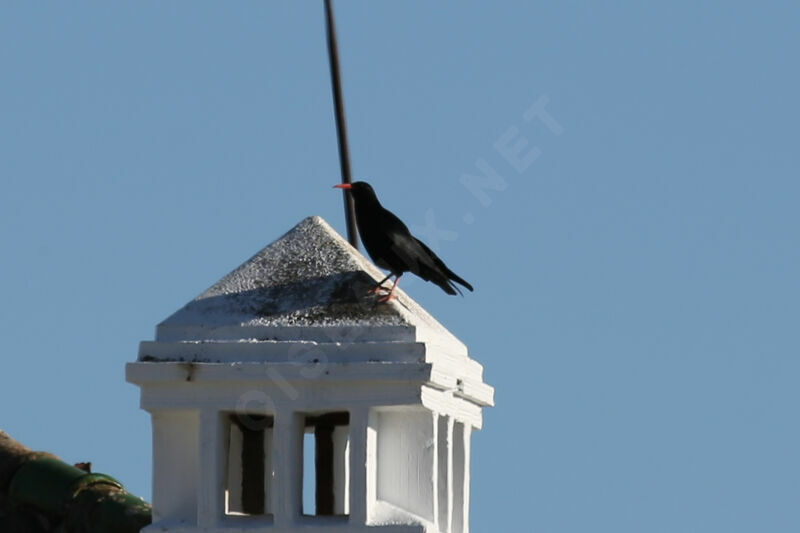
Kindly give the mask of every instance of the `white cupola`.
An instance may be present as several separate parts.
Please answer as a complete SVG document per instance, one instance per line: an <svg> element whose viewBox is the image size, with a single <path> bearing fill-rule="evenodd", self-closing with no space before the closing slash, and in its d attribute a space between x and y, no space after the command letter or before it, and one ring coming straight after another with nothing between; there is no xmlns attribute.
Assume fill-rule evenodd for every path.
<svg viewBox="0 0 800 533"><path fill-rule="evenodd" d="M483 407L493 405L493 389L482 381L482 366L468 356L467 348L405 293L385 305L367 292L384 275L319 217L309 217L157 326L155 341L142 341L137 361L127 365L127 380L141 387L141 407L151 414L153 427L153 523L144 532L296 532L467 533L469 520L470 432L481 427ZM304 489L316 495L312 509L303 508ZM314 461L303 463L313 445Z"/></svg>

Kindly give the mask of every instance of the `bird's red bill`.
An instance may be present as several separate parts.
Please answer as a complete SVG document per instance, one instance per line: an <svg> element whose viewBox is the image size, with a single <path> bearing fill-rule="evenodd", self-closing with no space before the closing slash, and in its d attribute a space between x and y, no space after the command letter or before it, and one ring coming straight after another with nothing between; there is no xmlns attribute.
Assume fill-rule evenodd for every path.
<svg viewBox="0 0 800 533"><path fill-rule="evenodd" d="M339 188L348 190L352 189L352 184L348 183L342 183L344 184L339 184L332 186L335 188Z"/></svg>

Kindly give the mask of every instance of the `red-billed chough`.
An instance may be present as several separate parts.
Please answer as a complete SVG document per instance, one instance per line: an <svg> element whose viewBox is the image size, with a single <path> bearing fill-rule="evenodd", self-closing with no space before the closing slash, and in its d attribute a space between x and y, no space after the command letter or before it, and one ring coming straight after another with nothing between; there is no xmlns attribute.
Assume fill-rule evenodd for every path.
<svg viewBox="0 0 800 533"><path fill-rule="evenodd" d="M462 293L453 282L457 282L472 292L473 287L449 269L435 253L423 243L411 235L406 225L396 216L381 205L372 187L366 182L360 181L350 184L340 184L333 187L349 190L352 194L355 205L356 224L364 247L376 265L391 272L375 287L375 292L384 289L382 284L392 276L396 277L389 293L381 298L379 302L385 302L393 298L393 292L400 278L405 272L410 271L427 281L433 282L449 294L453 295Z"/></svg>

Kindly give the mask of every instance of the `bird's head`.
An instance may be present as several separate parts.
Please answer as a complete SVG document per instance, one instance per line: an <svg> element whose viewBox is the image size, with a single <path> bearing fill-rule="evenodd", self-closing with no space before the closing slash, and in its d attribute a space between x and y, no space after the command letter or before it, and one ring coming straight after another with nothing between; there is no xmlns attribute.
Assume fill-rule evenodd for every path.
<svg viewBox="0 0 800 533"><path fill-rule="evenodd" d="M340 184L334 185L334 188L338 188L348 190L352 193L354 198L357 202L362 201L368 201L372 200L377 201L377 197L371 185L363 181L358 181L351 184Z"/></svg>

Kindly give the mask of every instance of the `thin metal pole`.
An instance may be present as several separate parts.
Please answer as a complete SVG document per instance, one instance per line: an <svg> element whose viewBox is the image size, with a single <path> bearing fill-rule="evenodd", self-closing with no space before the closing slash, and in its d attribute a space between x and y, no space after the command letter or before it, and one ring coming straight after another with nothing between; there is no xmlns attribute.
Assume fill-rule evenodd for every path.
<svg viewBox="0 0 800 533"><path fill-rule="evenodd" d="M327 37L333 97L334 101L342 184L352 183L344 104L342 93L337 41L335 27L332 4L332 0L325 0ZM352 197L347 191L343 191L344 196L345 216L347 224L348 239L351 245L358 249L354 204Z"/></svg>

